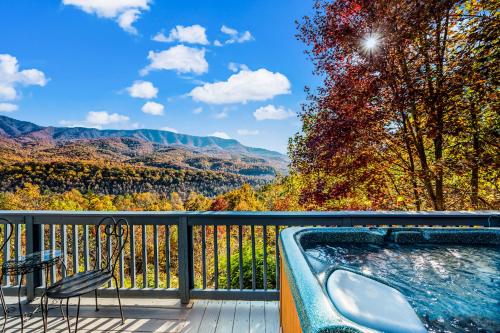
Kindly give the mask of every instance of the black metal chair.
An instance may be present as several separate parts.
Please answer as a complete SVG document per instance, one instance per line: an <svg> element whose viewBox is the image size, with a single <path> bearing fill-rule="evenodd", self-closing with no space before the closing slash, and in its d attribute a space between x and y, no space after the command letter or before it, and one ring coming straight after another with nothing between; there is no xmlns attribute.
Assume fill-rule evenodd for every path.
<svg viewBox="0 0 500 333"><path fill-rule="evenodd" d="M94 265L94 269L86 272L80 272L64 278L47 288L41 299L44 330L45 333L47 329L48 313L48 299L66 300L66 317L68 328L68 332L71 332L69 313L69 298L78 297L78 301L75 328L75 333L77 332L80 307L80 297L91 292L95 292L96 310L98 312L98 297L97 292L99 287L113 279L116 286L116 290L118 299L122 325L124 321L121 303L118 281L115 274L117 263L128 239L128 230L129 226L127 220L123 218L117 219L113 217L105 217L98 223L96 231L96 243L98 237L100 237L101 226L104 226L104 232L110 238L112 251L108 251L108 256L101 262L101 267L97 267L99 261L97 258L100 254L96 253L96 260Z"/></svg>
<svg viewBox="0 0 500 333"><path fill-rule="evenodd" d="M4 274L3 273L3 268L0 273L0 300L2 304L4 319L2 331L3 333L5 330L7 319L7 308L2 287L3 278ZM8 220L4 218L0 218L0 222L1 224L5 224L10 226L10 231L8 237L5 238L0 248L0 253L3 253L3 251L6 245L8 245L11 238L13 234L14 228L14 227L13 223ZM0 226L0 234L2 230Z"/></svg>

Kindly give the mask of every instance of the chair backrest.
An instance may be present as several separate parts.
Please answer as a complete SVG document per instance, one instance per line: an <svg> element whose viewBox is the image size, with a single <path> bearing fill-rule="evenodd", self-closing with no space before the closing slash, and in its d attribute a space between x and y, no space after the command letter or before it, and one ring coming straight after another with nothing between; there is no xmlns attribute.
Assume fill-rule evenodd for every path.
<svg viewBox="0 0 500 333"><path fill-rule="evenodd" d="M111 249L108 249L107 253L106 260L101 262L101 269L108 269L114 273L116 266L128 239L129 227L128 221L124 218L115 219L114 217L110 216L104 218L98 223L96 233L96 239L101 236L101 227L104 226L104 232L106 236L110 238L111 244ZM96 270L98 261L97 258L100 254L96 252L96 260L94 268Z"/></svg>
<svg viewBox="0 0 500 333"><path fill-rule="evenodd" d="M5 247L9 242L13 234L14 228L14 226L12 222L5 218L1 218L0 216L0 224L5 224L10 226L10 231L8 236L4 238L3 242L0 248L0 253L2 252ZM2 230L1 226L0 225L0 234Z"/></svg>

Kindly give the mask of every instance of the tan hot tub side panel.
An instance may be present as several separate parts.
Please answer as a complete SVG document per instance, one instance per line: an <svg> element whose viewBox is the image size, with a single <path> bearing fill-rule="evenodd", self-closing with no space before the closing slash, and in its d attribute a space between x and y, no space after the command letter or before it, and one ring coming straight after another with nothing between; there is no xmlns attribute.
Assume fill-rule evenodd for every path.
<svg viewBox="0 0 500 333"><path fill-rule="evenodd" d="M283 260L281 258L280 263L280 323L283 333L302 333L300 322L291 290L290 289L284 270Z"/></svg>

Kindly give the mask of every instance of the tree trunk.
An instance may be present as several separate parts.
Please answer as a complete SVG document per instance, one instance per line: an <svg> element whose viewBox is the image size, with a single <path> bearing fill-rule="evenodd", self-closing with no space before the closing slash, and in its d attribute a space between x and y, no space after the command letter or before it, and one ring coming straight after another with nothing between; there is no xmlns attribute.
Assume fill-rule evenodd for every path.
<svg viewBox="0 0 500 333"><path fill-rule="evenodd" d="M472 132L472 137L473 151L471 165L471 181L470 179L471 192L470 197L472 206L475 210L479 208L479 194L478 196L479 188L479 172L480 144L478 127L477 120L477 116L473 104L472 104L470 109L471 115L470 113Z"/></svg>

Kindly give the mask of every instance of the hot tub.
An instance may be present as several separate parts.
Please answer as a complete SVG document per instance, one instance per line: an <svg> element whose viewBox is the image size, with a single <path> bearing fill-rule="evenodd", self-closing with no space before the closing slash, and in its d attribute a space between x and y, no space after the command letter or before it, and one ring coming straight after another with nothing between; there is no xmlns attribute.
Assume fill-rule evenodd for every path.
<svg viewBox="0 0 500 333"><path fill-rule="evenodd" d="M280 235L281 265L280 318L283 332L470 332L500 332L500 229L496 228L287 228Z"/></svg>

